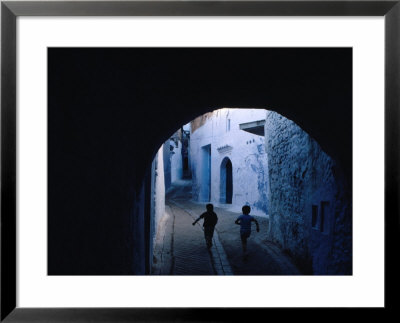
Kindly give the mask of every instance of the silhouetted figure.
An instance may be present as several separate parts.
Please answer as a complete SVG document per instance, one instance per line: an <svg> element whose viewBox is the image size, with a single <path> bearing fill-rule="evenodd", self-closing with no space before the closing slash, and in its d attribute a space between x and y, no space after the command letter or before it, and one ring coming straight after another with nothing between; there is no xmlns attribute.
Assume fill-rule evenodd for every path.
<svg viewBox="0 0 400 323"><path fill-rule="evenodd" d="M215 212L213 212L213 205L211 204L207 204L206 207L207 211L200 215L192 224L195 225L200 219L204 219L203 228L204 226L204 234L206 242L207 247L209 250L212 246L212 240L215 226L218 222L218 218Z"/></svg>
<svg viewBox="0 0 400 323"><path fill-rule="evenodd" d="M246 258L247 256L247 240L251 234L251 222L255 222L256 224L256 229L258 233L259 231L259 225L257 221L253 216L249 215L249 214L251 210L250 206L246 205L242 207L242 210L243 214L238 217L234 223L240 225L240 234L242 243L243 253L243 257Z"/></svg>

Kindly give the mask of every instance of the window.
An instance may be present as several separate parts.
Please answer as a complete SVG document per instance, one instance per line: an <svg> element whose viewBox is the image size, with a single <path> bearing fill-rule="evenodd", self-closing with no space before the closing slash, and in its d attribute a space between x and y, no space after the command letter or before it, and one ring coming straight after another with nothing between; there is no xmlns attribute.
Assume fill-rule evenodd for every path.
<svg viewBox="0 0 400 323"><path fill-rule="evenodd" d="M312 226L313 228L317 228L318 212L318 206L316 205L312 205Z"/></svg>

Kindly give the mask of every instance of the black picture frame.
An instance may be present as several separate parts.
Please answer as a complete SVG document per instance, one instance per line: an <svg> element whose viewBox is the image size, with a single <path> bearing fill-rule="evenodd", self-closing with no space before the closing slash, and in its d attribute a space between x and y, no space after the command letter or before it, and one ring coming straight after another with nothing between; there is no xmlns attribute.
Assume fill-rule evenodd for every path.
<svg viewBox="0 0 400 323"><path fill-rule="evenodd" d="M307 1L284 1L262 0L260 1L64 1L2 1L1 6L1 295L0 320L6 322L69 322L110 321L114 322L171 321L236 321L242 314L261 317L267 309L185 308L64 308L60 309L40 308L16 308L16 273L16 132L16 20L18 16L255 16L385 16L385 208L385 307L368 314L377 317L396 308L396 297L395 293L398 282L397 266L395 264L399 239L399 155L400 61L400 1L331 1L327 0ZM268 309L283 315L288 309ZM336 312L326 309L334 318ZM300 312L301 309L289 309Z"/></svg>

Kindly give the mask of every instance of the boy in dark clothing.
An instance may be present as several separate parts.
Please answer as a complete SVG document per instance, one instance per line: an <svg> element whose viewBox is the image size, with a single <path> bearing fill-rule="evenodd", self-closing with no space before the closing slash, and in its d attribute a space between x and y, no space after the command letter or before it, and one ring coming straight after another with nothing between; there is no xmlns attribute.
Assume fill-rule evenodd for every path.
<svg viewBox="0 0 400 323"><path fill-rule="evenodd" d="M242 244L243 252L243 256L246 257L247 255L247 240L251 233L251 222L255 222L257 232L259 232L259 225L257 221L253 216L249 215L249 214L251 210L250 206L246 205L241 208L243 209L242 210L243 214L239 216L235 222L235 224L241 225L240 226L240 233Z"/></svg>
<svg viewBox="0 0 400 323"><path fill-rule="evenodd" d="M192 224L195 225L200 219L204 219L203 228L204 226L204 234L206 242L207 248L210 249L212 245L212 241L215 225L217 224L218 220L217 214L213 212L213 205L211 204L207 204L206 207L207 211L200 215Z"/></svg>

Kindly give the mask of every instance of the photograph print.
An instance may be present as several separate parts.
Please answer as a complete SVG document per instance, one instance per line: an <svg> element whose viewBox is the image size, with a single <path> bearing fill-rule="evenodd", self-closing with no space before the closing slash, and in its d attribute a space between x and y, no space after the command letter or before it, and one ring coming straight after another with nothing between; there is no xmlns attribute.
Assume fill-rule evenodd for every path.
<svg viewBox="0 0 400 323"><path fill-rule="evenodd" d="M48 275L353 275L352 179L352 48L132 48L54 48L48 48Z"/></svg>

